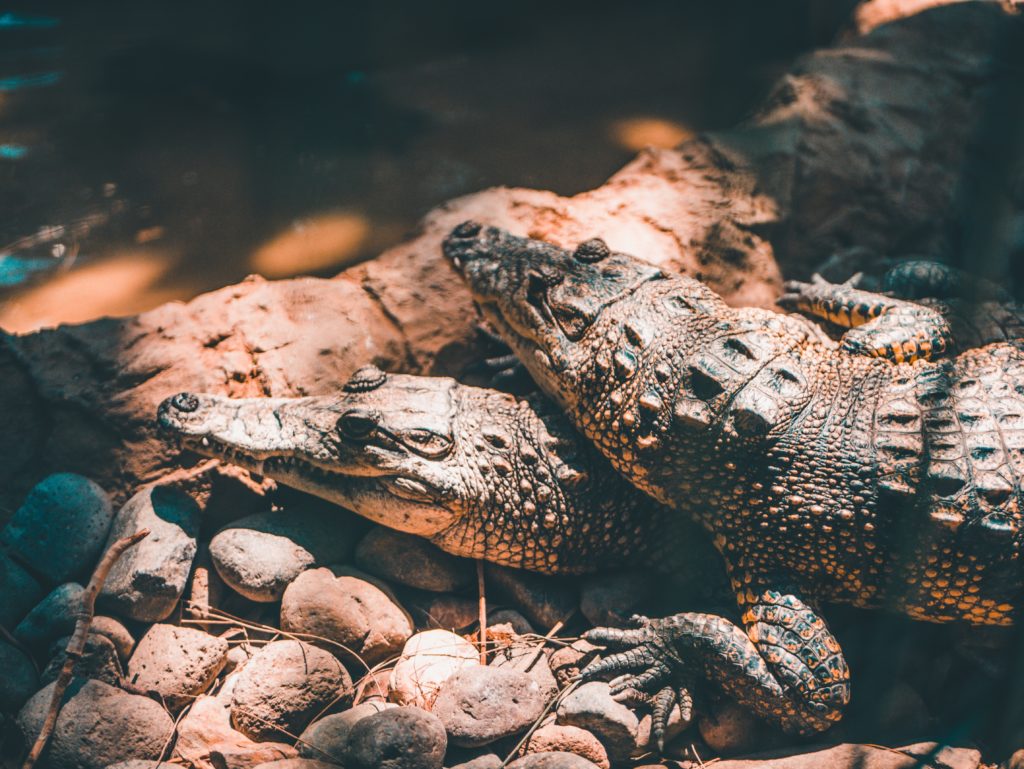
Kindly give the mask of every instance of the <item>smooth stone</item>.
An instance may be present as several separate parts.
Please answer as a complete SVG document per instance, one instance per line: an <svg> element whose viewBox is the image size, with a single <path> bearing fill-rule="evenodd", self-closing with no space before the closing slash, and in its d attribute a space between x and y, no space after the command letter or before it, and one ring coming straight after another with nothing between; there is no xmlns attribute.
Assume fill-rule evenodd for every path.
<svg viewBox="0 0 1024 769"><path fill-rule="evenodd" d="M31 659L22 651L13 645L0 640L0 701L0 713L16 713L39 688L39 678Z"/></svg>
<svg viewBox="0 0 1024 769"><path fill-rule="evenodd" d="M130 631L118 620L109 616L99 615L93 618L89 630L90 634L104 635L115 645L120 662L124 665L130 657L135 645L135 640Z"/></svg>
<svg viewBox="0 0 1024 769"><path fill-rule="evenodd" d="M594 681L582 685L563 699L556 710L558 724L578 727L594 734L604 746L611 761L615 763L627 761L634 752L639 729L639 720L636 714L623 704L613 699L607 682Z"/></svg>
<svg viewBox="0 0 1024 769"><path fill-rule="evenodd" d="M129 679L137 689L158 693L173 711L178 711L208 689L225 665L228 651L228 642L197 629L156 623L143 635L129 661L127 669Z"/></svg>
<svg viewBox="0 0 1024 769"><path fill-rule="evenodd" d="M30 648L45 648L45 645L60 637L69 635L74 631L78 615L81 611L84 589L81 585L74 583L66 583L55 588L38 604L31 611L15 628L14 635L21 643Z"/></svg>
<svg viewBox="0 0 1024 769"><path fill-rule="evenodd" d="M459 590L471 584L475 578L475 568L472 561L450 555L421 537L378 526L370 530L358 544L355 554L355 562L358 567L378 577L411 587L434 592L450 592Z"/></svg>
<svg viewBox="0 0 1024 769"><path fill-rule="evenodd" d="M450 769L502 769L502 758L494 754L486 754L477 757L469 761L455 765Z"/></svg>
<svg viewBox="0 0 1024 769"><path fill-rule="evenodd" d="M343 712L331 714L312 723L300 736L300 740L297 745L299 756L306 758L310 758L340 763L344 754L346 740L353 726L364 718L397 706L391 703L379 702L365 702Z"/></svg>
<svg viewBox="0 0 1024 769"><path fill-rule="evenodd" d="M513 609L499 609L488 613L487 618L488 625L509 624L517 635L528 635L536 632L532 624L519 612Z"/></svg>
<svg viewBox="0 0 1024 769"><path fill-rule="evenodd" d="M132 759L125 761L120 761L114 764L107 765L106 769L163 769L168 766L167 762L163 762L156 760L148 760Z"/></svg>
<svg viewBox="0 0 1024 769"><path fill-rule="evenodd" d="M451 742L462 747L479 747L524 731L541 716L546 704L546 692L527 674L509 667L477 666L458 671L444 683L432 707L432 712L443 724Z"/></svg>
<svg viewBox="0 0 1024 769"><path fill-rule="evenodd" d="M405 595L405 602L415 620L417 627L422 629L437 628L455 631L463 630L477 623L479 618L479 607L477 599L454 595L427 593L422 593L411 597Z"/></svg>
<svg viewBox="0 0 1024 769"><path fill-rule="evenodd" d="M513 643L513 645L498 649L489 664L493 667L501 667L513 669L523 672L540 686L545 698L550 698L557 694L559 688L549 665L547 652L536 644L522 643Z"/></svg>
<svg viewBox="0 0 1024 769"><path fill-rule="evenodd" d="M104 769L110 764L131 759L158 759L173 730L173 721L161 705L147 697L131 694L97 680L74 679L67 689L57 721L46 751L37 765L38 769ZM16 719L27 744L31 744L39 733L47 712L55 683L51 683L33 696L22 709Z"/></svg>
<svg viewBox="0 0 1024 769"><path fill-rule="evenodd" d="M485 567L486 584L495 586L499 592L504 593L519 611L542 632L547 632L559 622L567 619L578 607L578 590L573 582L565 578L547 576L487 563Z"/></svg>
<svg viewBox="0 0 1024 769"><path fill-rule="evenodd" d="M100 680L112 686L119 687L124 682L123 670L114 643L105 636L91 633L87 635L81 658L74 664L73 673L76 678ZM66 648L71 639L69 635L55 642L51 651L51 658L40 676L40 683L45 685L57 679L66 658Z"/></svg>
<svg viewBox="0 0 1024 769"><path fill-rule="evenodd" d="M438 719L430 713L415 707L399 707L380 712L362 719L353 726L346 741L344 766L348 769L441 769L447 746L447 737L444 727Z"/></svg>
<svg viewBox="0 0 1024 769"><path fill-rule="evenodd" d="M160 622L171 615L184 590L196 552L201 510L191 497L179 489L168 486L156 486L143 489L130 498L116 515L105 549L109 548L115 541L144 529L150 532L147 537L125 551L111 569L98 598L98 605L104 610L142 622Z"/></svg>
<svg viewBox="0 0 1024 769"><path fill-rule="evenodd" d="M650 713L646 713L640 718L637 735L634 756L639 756L649 753L657 754L658 749L652 733L653 719ZM672 709L665 729L664 742L667 750L670 743L694 724L692 720L684 720L678 706Z"/></svg>
<svg viewBox="0 0 1024 769"><path fill-rule="evenodd" d="M568 725L548 724L537 729L531 736L526 746L526 754L539 754L557 752L571 753L583 757L601 769L610 769L610 762L605 748L594 734L578 727Z"/></svg>
<svg viewBox="0 0 1024 769"><path fill-rule="evenodd" d="M389 689L389 699L400 705L412 705L426 709L430 709L443 684L458 671L468 667L480 666L478 650L462 637L445 630L429 630L414 635L406 642L399 661L392 670Z"/></svg>
<svg viewBox="0 0 1024 769"><path fill-rule="evenodd" d="M697 721L699 734L706 744L719 756L735 756L775 748L779 743L778 730L773 729L750 712L731 700L724 700L710 713L703 714Z"/></svg>
<svg viewBox="0 0 1024 769"><path fill-rule="evenodd" d="M258 651L238 674L231 697L231 719L235 728L253 740L287 739L289 734L298 735L328 706L345 707L351 700L351 677L335 656L315 646L293 640L282 640L268 644Z"/></svg>
<svg viewBox="0 0 1024 769"><path fill-rule="evenodd" d="M389 696L392 670L385 668L372 671L364 675L358 682L355 699L355 703L359 704L363 702L388 701Z"/></svg>
<svg viewBox="0 0 1024 769"><path fill-rule="evenodd" d="M0 603L0 624L7 628L14 628L47 593L46 588L22 566L14 561L5 553L0 550L0 593L5 597Z"/></svg>
<svg viewBox="0 0 1024 769"><path fill-rule="evenodd" d="M113 518L113 510L108 496L100 486L85 477L70 473L50 475L32 488L19 508L0 532L0 542L17 555L31 568L55 585L87 575L101 555Z"/></svg>
<svg viewBox="0 0 1024 769"><path fill-rule="evenodd" d="M315 568L302 572L285 590L281 603L280 627L287 632L315 636L334 642L319 644L351 664L357 662L353 655L369 667L395 656L413 633L413 623L402 607L378 586L359 578L341 575L329 568Z"/></svg>
<svg viewBox="0 0 1024 769"><path fill-rule="evenodd" d="M507 769L597 769L597 765L583 757L573 753L565 752L547 752L526 755L508 764Z"/></svg>
<svg viewBox="0 0 1024 769"><path fill-rule="evenodd" d="M251 767L261 762L296 757L298 752L291 745L271 742L254 742L231 726L228 702L220 697L200 695L178 724L173 758L200 769L216 769L213 762L221 766L238 766Z"/></svg>
<svg viewBox="0 0 1024 769"><path fill-rule="evenodd" d="M593 626L604 627L626 627L630 618L635 614L639 614L650 602L650 598L655 591L656 577L649 571L627 571L592 575L585 578L582 583L580 595L580 611Z"/></svg>
<svg viewBox="0 0 1024 769"><path fill-rule="evenodd" d="M307 758L287 758L274 761L266 762L258 764L254 769L337 769L341 764L328 762Z"/></svg>
<svg viewBox="0 0 1024 769"><path fill-rule="evenodd" d="M269 603L279 601L288 585L306 570L348 560L353 552L356 538L362 527L353 521L352 515L334 506L310 502L290 506L287 510L262 512L239 519L215 534L210 543L210 556L218 575L229 587L251 601Z"/></svg>
<svg viewBox="0 0 1024 769"><path fill-rule="evenodd" d="M764 769L769 766L773 769L919 769L922 765L940 766L946 769L977 769L980 762L980 753L976 748L942 747L934 743L921 743L893 749L876 746L844 743L839 745L813 748L793 748L720 761L714 764L716 769ZM921 762L926 756L929 760L926 765Z"/></svg>
<svg viewBox="0 0 1024 769"><path fill-rule="evenodd" d="M564 688L570 684L586 666L599 656L601 650L584 639L579 639L568 646L559 648L553 651L549 659L549 665L559 687Z"/></svg>

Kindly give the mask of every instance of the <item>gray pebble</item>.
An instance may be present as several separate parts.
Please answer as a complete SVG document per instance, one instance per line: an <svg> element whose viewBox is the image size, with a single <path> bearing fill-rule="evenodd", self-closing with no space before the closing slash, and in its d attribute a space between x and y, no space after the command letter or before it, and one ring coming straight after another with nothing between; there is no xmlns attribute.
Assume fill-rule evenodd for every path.
<svg viewBox="0 0 1024 769"><path fill-rule="evenodd" d="M450 555L422 538L383 527L375 527L363 537L356 548L355 563L362 569L375 576L411 587L434 592L446 592L455 591L467 586L474 580L475 569L472 561Z"/></svg>
<svg viewBox="0 0 1024 769"><path fill-rule="evenodd" d="M23 652L13 645L0 641L0 698L0 713L16 713L39 687L38 675L31 659Z"/></svg>
<svg viewBox="0 0 1024 769"><path fill-rule="evenodd" d="M489 666L514 669L523 672L537 683L540 687L546 700L558 693L558 686L548 662L548 655L544 649L535 644L523 643L513 643L513 645L498 649Z"/></svg>
<svg viewBox="0 0 1024 769"><path fill-rule="evenodd" d="M16 627L14 631L15 637L29 648L46 648L45 645L62 636L70 635L75 627L78 615L81 611L84 588L77 583L67 583L57 587L38 604L29 613Z"/></svg>
<svg viewBox="0 0 1024 769"><path fill-rule="evenodd" d="M354 725L364 718L397 706L391 703L379 702L365 702L345 711L325 716L312 724L300 735L300 740L297 746L300 757L340 762L343 756L348 735Z"/></svg>
<svg viewBox="0 0 1024 769"><path fill-rule="evenodd" d="M122 537L129 536L142 529L151 531L147 537L127 550L112 567L98 599L98 604L105 610L144 622L158 622L170 616L182 594L196 553L200 511L194 500L181 490L167 486L148 487L135 494L117 513L106 547Z"/></svg>
<svg viewBox="0 0 1024 769"><path fill-rule="evenodd" d="M451 769L502 769L502 758L492 752L478 757L468 761L451 767Z"/></svg>
<svg viewBox="0 0 1024 769"><path fill-rule="evenodd" d="M558 724L575 726L590 732L598 738L607 751L609 759L614 763L628 760L634 751L639 729L639 720L636 714L623 704L613 699L607 683L595 681L584 684L565 697L559 705L556 712Z"/></svg>
<svg viewBox="0 0 1024 769"><path fill-rule="evenodd" d="M128 664L128 680L139 689L158 693L173 711L179 710L209 688L226 663L228 648L226 641L197 629L156 623L141 638Z"/></svg>
<svg viewBox="0 0 1024 769"><path fill-rule="evenodd" d="M113 519L113 512L109 498L100 486L79 474L63 473L49 476L34 487L0 533L0 542L23 559L36 572L55 584L86 576L99 558Z"/></svg>
<svg viewBox="0 0 1024 769"><path fill-rule="evenodd" d="M478 666L462 669L451 676L442 686L431 711L442 722L452 743L464 747L478 747L524 731L541 715L546 704L546 692L527 674L509 667L489 667Z"/></svg>
<svg viewBox="0 0 1024 769"><path fill-rule="evenodd" d="M415 707L398 707L364 718L352 727L347 740L344 758L346 769L441 769L447 746L447 738L444 727L438 719L430 713Z"/></svg>
<svg viewBox="0 0 1024 769"><path fill-rule="evenodd" d="M123 623L109 616L96 615L90 624L89 633L106 636L114 645L117 651L119 659L122 664L126 663L132 653L135 643L135 639Z"/></svg>

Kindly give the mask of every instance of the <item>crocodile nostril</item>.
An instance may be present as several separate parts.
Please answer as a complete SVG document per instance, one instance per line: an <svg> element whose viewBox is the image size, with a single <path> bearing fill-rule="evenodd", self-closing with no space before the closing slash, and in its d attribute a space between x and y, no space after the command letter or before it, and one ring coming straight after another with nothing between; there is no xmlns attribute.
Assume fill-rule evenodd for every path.
<svg viewBox="0 0 1024 769"><path fill-rule="evenodd" d="M603 239L597 238L593 238L579 244L573 254L574 258L579 261L585 263L595 263L608 257L611 253L610 249Z"/></svg>
<svg viewBox="0 0 1024 769"><path fill-rule="evenodd" d="M189 413L195 412L199 406L199 399L194 395L187 392L183 392L175 395L170 399L170 405L175 409L182 412Z"/></svg>
<svg viewBox="0 0 1024 769"><path fill-rule="evenodd" d="M482 231L482 224L473 220L467 220L456 226L452 232L452 237L463 239L474 238Z"/></svg>

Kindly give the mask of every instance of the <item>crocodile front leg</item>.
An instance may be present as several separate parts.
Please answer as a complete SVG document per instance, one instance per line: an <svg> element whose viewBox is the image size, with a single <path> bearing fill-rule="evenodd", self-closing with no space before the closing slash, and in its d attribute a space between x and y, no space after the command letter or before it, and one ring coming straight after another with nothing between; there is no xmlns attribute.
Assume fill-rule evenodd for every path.
<svg viewBox="0 0 1024 769"><path fill-rule="evenodd" d="M786 309L800 312L824 319L849 330L842 337L841 346L850 353L890 359L897 363L936 359L952 351L953 341L949 326L942 312L932 307L854 288L852 280L842 284L832 284L815 274L811 283L792 281L785 283L785 292L777 302Z"/></svg>
<svg viewBox="0 0 1024 769"><path fill-rule="evenodd" d="M849 672L838 643L820 616L794 595L765 590L746 605L743 620L746 631L723 617L701 613L683 613L660 619L637 618L638 627L631 629L597 628L585 634L588 641L611 649L614 653L583 670L583 680L592 680L610 673L624 675L614 683L613 694L635 690L654 694L662 702L676 693L688 694L686 684L697 672L755 714L790 734L809 735L825 730L840 719L850 696ZM662 707L654 715L666 720L670 709ZM664 720L654 725L655 734L664 734Z"/></svg>

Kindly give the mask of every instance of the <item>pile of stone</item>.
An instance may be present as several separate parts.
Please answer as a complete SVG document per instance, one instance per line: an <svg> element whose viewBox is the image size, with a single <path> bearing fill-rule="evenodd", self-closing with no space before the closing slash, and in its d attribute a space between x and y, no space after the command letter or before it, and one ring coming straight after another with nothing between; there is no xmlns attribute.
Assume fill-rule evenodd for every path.
<svg viewBox="0 0 1024 769"><path fill-rule="evenodd" d="M485 571L489 605L487 654L479 652L477 575L475 563L450 556L418 538L375 527L323 502L292 494L279 509L225 517L222 504L213 526L192 496L173 486L143 488L116 512L101 487L80 476L60 473L38 483L0 533L3 601L0 605L0 711L4 756L14 766L41 729L90 573L111 542L145 528L151 533L121 557L104 583L83 656L78 662L40 768L141 769L172 765L217 769L435 769L446 768L585 769L658 764L649 712L612 699L607 682L575 683L575 676L598 650L548 631L598 624L622 624L649 592L651 576L639 572L564 581L490 566ZM723 704L693 725L676 712L668 731L666 753L680 765L775 746L779 738L736 708ZM900 754L846 745L821 753L815 766L901 767ZM939 757L947 766L974 769L980 761L976 750L946 748ZM720 766L803 767L808 756L790 756L767 764L725 760ZM911 691L910 718L921 718Z"/></svg>

